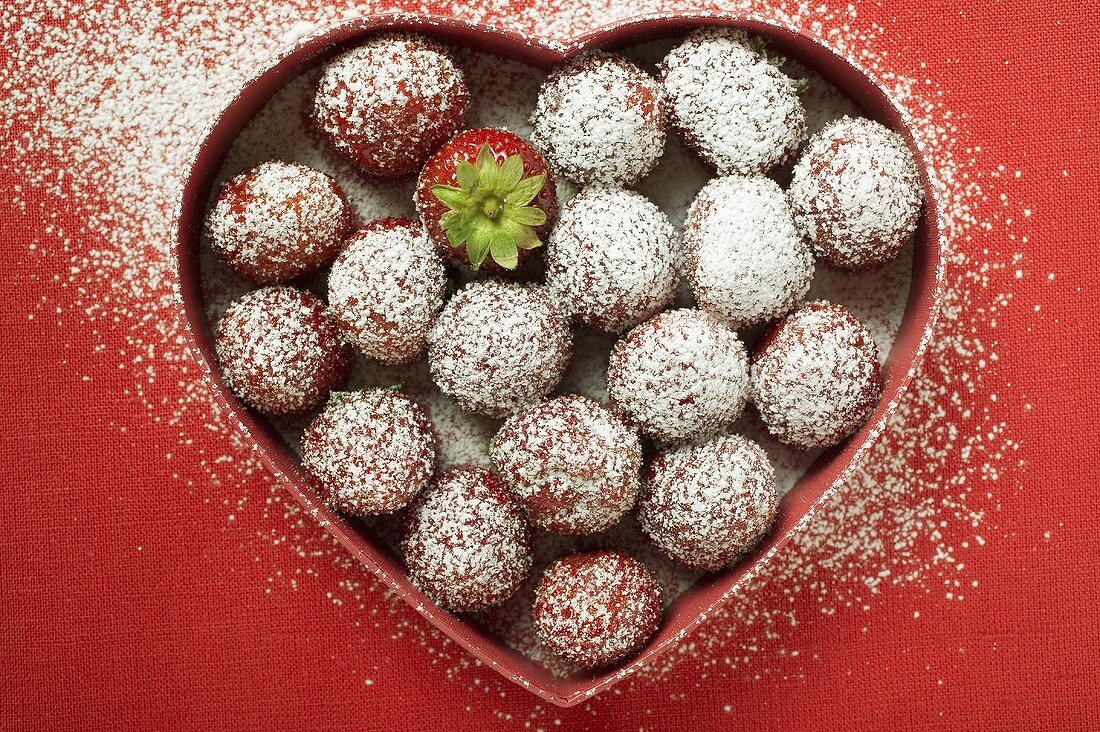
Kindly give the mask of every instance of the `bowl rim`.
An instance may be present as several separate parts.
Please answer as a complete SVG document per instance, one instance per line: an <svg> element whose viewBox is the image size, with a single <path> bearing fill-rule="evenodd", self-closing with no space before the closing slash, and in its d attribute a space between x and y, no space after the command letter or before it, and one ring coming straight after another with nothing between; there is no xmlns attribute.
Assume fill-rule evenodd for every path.
<svg viewBox="0 0 1100 732"><path fill-rule="evenodd" d="M941 310L945 273L944 206L923 139L914 133L912 117L874 73L804 29L754 13L701 11L651 13L628 17L594 28L566 42L454 18L420 13L383 13L345 19L298 39L238 86L202 131L186 165L187 175L180 183L173 218L173 286L175 305L188 351L195 360L221 417L242 434L250 447L311 516L404 601L471 654L509 680L556 705L566 707L581 703L625 678L679 643L762 571L807 524L876 443L921 366ZM201 224L213 180L233 140L255 113L289 80L343 46L382 31L410 31L436 37L459 46L492 45L490 52L543 68L590 48L615 48L661 37L675 36L700 26L736 27L767 36L784 48L798 45L820 54L815 70L828 58L838 74L844 72L869 84L861 93L875 95L879 114L888 116L918 159L925 197L919 251L914 253L914 271L901 326L884 367L884 394L872 415L858 432L817 459L782 500L777 527L748 558L734 567L699 581L703 602L674 614L682 621L671 630L667 612L658 635L620 666L558 678L498 640L489 639L471 622L440 608L397 573L404 570L349 521L325 506L304 483L283 442L262 416L253 413L229 393L219 374L200 288L198 258ZM806 495L796 495L807 480L823 484ZM896 353L904 335L904 353Z"/></svg>

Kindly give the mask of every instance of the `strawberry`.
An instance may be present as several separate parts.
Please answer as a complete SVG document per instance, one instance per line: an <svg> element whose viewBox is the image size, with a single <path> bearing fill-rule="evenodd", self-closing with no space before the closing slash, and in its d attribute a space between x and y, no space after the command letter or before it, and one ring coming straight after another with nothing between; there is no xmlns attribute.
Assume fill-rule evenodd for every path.
<svg viewBox="0 0 1100 732"><path fill-rule="evenodd" d="M556 213L556 190L546 163L530 144L510 132L493 128L482 128L463 132L455 136L429 159L419 176L415 196L418 213L426 229L445 257L459 263L493 272L515 269L532 256L532 250L541 246Z"/></svg>

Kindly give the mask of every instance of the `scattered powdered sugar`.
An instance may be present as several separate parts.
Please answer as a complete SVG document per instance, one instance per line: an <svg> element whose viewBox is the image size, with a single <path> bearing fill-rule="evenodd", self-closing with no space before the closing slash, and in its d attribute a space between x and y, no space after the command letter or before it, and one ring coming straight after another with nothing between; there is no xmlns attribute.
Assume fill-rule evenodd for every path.
<svg viewBox="0 0 1100 732"><path fill-rule="evenodd" d="M466 48L457 48L454 52L465 73L471 96L471 105L467 116L466 127L472 129L489 127L508 130L522 138L529 140L533 132L530 117L535 106L541 86L546 77L546 73L521 62Z"/></svg>
<svg viewBox="0 0 1100 732"><path fill-rule="evenodd" d="M678 256L677 235L666 214L639 193L619 188L592 186L571 199L561 210L548 240L545 254L547 291L557 302L562 311L588 327L620 333L651 317L672 303L678 283Z"/></svg>
<svg viewBox="0 0 1100 732"><path fill-rule="evenodd" d="M263 593L343 606L332 633L361 634L366 644L391 634L425 647L443 683L488 702L481 707L503 720L540 727L562 722L563 711L539 703L483 666L385 589L274 481L197 371L177 319L171 246L176 185L188 172L193 145L205 135L208 122L249 76L310 26L296 4L193 6L184 22L148 5L84 7L85 23L56 23L50 16L68 9L58 3L16 3L1 10L12 46L26 51L3 56L0 94L11 107L11 154L0 160L0 168L20 182L8 192L12 204L45 225L32 231L16 281L42 293L26 316L74 349L70 363L91 386L110 378L121 406L104 424L122 433L146 430L164 447L166 469L179 478L201 511L229 517L249 565L270 567ZM906 111L940 197L947 274L943 306L925 365L872 448L786 548L674 652L622 683L612 693L657 692L664 679L694 679L711 690L735 678L764 683L851 668L842 657L799 649L816 617L847 613L846 628L899 593L922 593L929 603L944 604L983 594L968 558L1009 541L999 527L1000 496L1018 483L1019 448L1001 410L1022 409L1028 395L1004 386L998 323L1032 310L1033 298L1047 297L1046 277L1022 298L1018 288L1033 277L1023 252L1032 246L1019 177L971 140L961 116L946 106L944 90L890 26L856 18L856 6L750 2L744 9L805 29L869 72ZM306 75L288 85L243 134L227 163L227 176L288 151L299 161L330 173L352 168L300 132L312 82ZM810 295L843 303L870 328L882 352L887 352L903 311L909 280L909 249L883 269L849 275L820 267ZM482 4L463 9L471 21L490 19L517 30L567 38L656 4L614 5L548 0L506 13ZM490 89L502 102L471 111L471 120L507 118L506 125L522 134L543 74L514 62L462 50L472 88ZM679 224L694 193L706 182L705 169L670 140L668 154L639 187ZM411 214L411 183L378 184L349 174L339 181L364 218ZM495 428L442 398L431 414L438 430L461 436L442 445L441 459L456 460L488 442ZM804 96L809 127L858 110L815 74ZM361 361L352 380L431 385L423 364L400 371ZM570 368L582 376L607 355L609 337L581 330L577 342L588 344ZM378 7L335 4L310 7L310 20L319 27ZM613 541L620 547L638 530L629 516ZM752 432L778 464L783 446ZM522 629L509 640L537 658ZM662 562L643 545L635 553L653 568ZM365 646L356 643L338 660L363 659ZM696 575L667 573L680 592ZM674 714L691 694L662 703ZM227 573L241 568L223 551ZM80 218L67 220L52 207L61 206ZM996 388L1000 411L986 403Z"/></svg>
<svg viewBox="0 0 1100 732"><path fill-rule="evenodd" d="M433 378L441 390L467 409L494 418L506 417L549 393L558 384L571 356L572 333L553 301L541 287L509 282L483 280L468 284L447 303L428 335L430 369Z"/></svg>
<svg viewBox="0 0 1100 732"><path fill-rule="evenodd" d="M410 506L401 550L414 583L437 602L456 611L474 612L499 604L511 596L527 577L532 563L529 529L523 511L494 474L485 469L469 467L455 469L445 474Z"/></svg>
<svg viewBox="0 0 1100 732"><path fill-rule="evenodd" d="M661 79L667 96L671 120L686 141L723 175L765 173L790 158L805 138L805 112L792 81L775 64L784 60L771 58L753 45L755 40L743 31L718 28L704 28L693 32L666 56L661 65Z"/></svg>
<svg viewBox="0 0 1100 732"><path fill-rule="evenodd" d="M714 179L702 189L689 210L684 229L684 245L688 260L688 278L698 305L737 328L775 318L788 312L808 291L814 272L813 255L795 227L785 193L773 180L762 177L727 176Z"/></svg>
<svg viewBox="0 0 1100 732"><path fill-rule="evenodd" d="M531 522L540 529L567 534L591 534L608 529L632 508L638 493L642 454L639 436L598 402L580 395L563 395L520 412L507 420L492 442L491 456L494 466L506 484L523 502Z"/></svg>
<svg viewBox="0 0 1100 732"><path fill-rule="evenodd" d="M447 285L447 275L434 243L430 241L422 226L411 221L391 219L373 223L350 238L328 275L328 297L330 312L350 340L366 356L387 364L401 364L418 360L426 350L428 332L444 302Z"/></svg>
<svg viewBox="0 0 1100 732"><path fill-rule="evenodd" d="M369 389L336 395L304 432L301 445L303 466L318 482L326 502L339 511L357 516L365 516L395 511L405 506L431 479L435 466L436 437L428 416L422 407L403 394L381 389Z"/></svg>
<svg viewBox="0 0 1100 732"><path fill-rule="evenodd" d="M919 218L923 194L916 161L901 135L872 120L845 117L828 125L810 140L794 168L789 194L797 226L813 244L816 254L832 264L847 269L860 269L891 260L915 231Z"/></svg>
<svg viewBox="0 0 1100 732"><path fill-rule="evenodd" d="M206 230L213 248L241 277L260 284L282 282L310 272L330 262L337 252L351 225L351 213L341 191L333 180L321 172L296 163L269 161L241 173L224 183L216 195L206 218Z"/></svg>
<svg viewBox="0 0 1100 732"><path fill-rule="evenodd" d="M555 69L542 85L531 119L533 126L531 141L547 159L554 171L581 185L599 183L626 186L633 184L652 170L664 151L667 129L662 92L653 78L621 56L600 52L588 52Z"/></svg>
<svg viewBox="0 0 1100 732"><path fill-rule="evenodd" d="M423 37L401 34L386 34L375 37L326 64L317 86L313 114L319 129L339 151L357 162L369 173L392 176L415 172L423 161L461 126L469 103L469 94L463 73L444 46Z"/></svg>
<svg viewBox="0 0 1100 732"><path fill-rule="evenodd" d="M825 447L836 443L856 430L873 410L881 394L878 352L870 333L841 306L823 301L815 301L804 305L788 316L767 338L763 346L754 356L751 368L752 400L768 430L784 443L807 448Z"/></svg>
<svg viewBox="0 0 1100 732"><path fill-rule="evenodd" d="M717 570L732 564L768 531L779 507L774 472L764 449L739 434L728 434L700 443L682 446L659 452L648 464L643 492L639 504L638 521L644 532L666 553L687 565L705 570Z"/></svg>
<svg viewBox="0 0 1100 732"><path fill-rule="evenodd" d="M544 574L537 590L534 609L535 626L542 643L553 653L576 665L584 667L602 667L619 660L641 645L655 630L661 617L662 593L652 574L643 564L625 554L603 551L565 557L552 565Z"/></svg>
<svg viewBox="0 0 1100 732"><path fill-rule="evenodd" d="M351 352L335 324L326 312L323 303L310 293L287 286L275 286L252 291L235 300L218 323L215 343L217 355L226 383L237 396L258 410L271 415L291 415L303 413L322 403L331 388L343 380L351 366Z"/></svg>
<svg viewBox="0 0 1100 732"><path fill-rule="evenodd" d="M609 398L616 410L656 440L671 442L705 438L730 425L741 415L748 395L748 368L745 347L736 333L705 312L692 309L678 309L664 312L634 328L616 343L611 353L607 376Z"/></svg>

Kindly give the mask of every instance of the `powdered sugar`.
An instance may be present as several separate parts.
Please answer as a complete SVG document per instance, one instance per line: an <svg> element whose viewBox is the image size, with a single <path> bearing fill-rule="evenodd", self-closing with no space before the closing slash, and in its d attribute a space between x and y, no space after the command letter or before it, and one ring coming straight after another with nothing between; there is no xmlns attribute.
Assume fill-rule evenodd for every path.
<svg viewBox="0 0 1100 732"><path fill-rule="evenodd" d="M842 307L821 300L803 306L787 317L767 339L762 349L754 356L751 370L753 402L771 433L786 443L806 448L830 446L855 431L872 411L881 393L878 352L870 333Z"/></svg>
<svg viewBox="0 0 1100 732"><path fill-rule="evenodd" d="M542 288L514 283L486 280L468 284L448 302L428 335L430 372L439 388L468 410L496 418L508 416L550 392L560 380L571 354L572 334L553 301Z"/></svg>
<svg viewBox="0 0 1100 732"><path fill-rule="evenodd" d="M555 172L579 184L603 183L617 185L631 185L652 169L664 151L667 126L661 89L652 78L621 56L600 52L588 52L580 55L553 71L542 86L531 119L533 126L531 141L549 161Z"/></svg>
<svg viewBox="0 0 1100 732"><path fill-rule="evenodd" d="M328 298L331 313L352 342L365 355L387 364L401 364L417 360L426 352L428 332L444 302L447 280L443 264L434 244L420 225L407 220L389 220L375 223L355 234L348 242L331 269L328 279Z"/></svg>
<svg viewBox="0 0 1100 732"><path fill-rule="evenodd" d="M224 378L231 390L254 408L271 415L290 415L305 412L322 402L331 388L345 378L351 364L350 350L320 301L310 293L285 286L278 286L256 290L234 300L217 326L216 349Z"/></svg>
<svg viewBox="0 0 1100 732"><path fill-rule="evenodd" d="M532 523L540 529L569 534L590 534L608 529L633 507L638 492L642 453L638 435L597 402L579 395L565 395L537 405L511 417L493 439L491 455L495 467L509 488L522 499Z"/></svg>
<svg viewBox="0 0 1100 732"><path fill-rule="evenodd" d="M666 553L689 566L706 570L717 570L734 563L741 554L751 548L770 527L778 507L775 473L763 448L736 433L717 437L704 443L682 446L660 452L648 464L638 516L642 529Z"/></svg>
<svg viewBox="0 0 1100 732"><path fill-rule="evenodd" d="M738 328L780 316L790 310L808 291L814 272L813 257L794 225L785 193L773 180L761 177L726 176L713 180L700 191L688 213L684 231L684 244L688 260L688 277L698 306L727 321L731 327Z"/></svg>
<svg viewBox="0 0 1100 732"><path fill-rule="evenodd" d="M185 174L191 145L203 135L203 125L252 69L265 65L300 20L301 8L274 5L193 7L188 11L205 32L167 26L161 11L88 9L97 43L117 60L106 85L104 66L75 61L88 46L86 26L54 24L33 18L50 4L26 12L12 8L15 47L34 45L42 52L11 54L6 61L14 82L3 90L14 101L14 155L0 164L26 178L26 184L79 212L95 235L57 220L30 244L18 281L43 290L29 314L39 323L78 324L88 340L67 334L66 344L103 354L79 363L84 380L131 374L119 387L124 402L157 422L121 412L108 420L110 430L153 429L172 456L163 469L178 475L195 505L235 513L238 540L271 575L256 591L345 605L332 631L359 633L369 644L397 629L404 638L423 645L445 672L431 672L456 692L496 698L485 710L535 725L549 725L560 712L531 702L393 599L385 600L379 584L269 477L195 371L174 318L169 253L172 181ZM946 200L946 235L954 253L948 260L948 299L929 362L873 451L795 539L789 551L665 662L619 688L654 686L672 665L706 684L816 674L845 661L808 653L792 658L801 634L790 629L817 614L878 609L884 592L934 592L970 582L972 571L942 557L965 558L956 539L970 537L970 555L998 545L994 502L983 497L1010 489L1018 460L1012 435L998 417L976 405L996 383L1003 404L1021 402L1025 396L1000 389L996 356L1003 353L991 324L1025 305L1010 272L1021 266L1012 252L1028 248L1029 223L1016 209L1023 194L988 151L972 149L960 117L945 107L942 87L933 80L912 78L918 59L883 27L861 30L853 6L804 8L756 4L758 10L792 19L867 66L910 111ZM863 320L881 307L882 319L871 331L886 352L908 289L908 269L902 266L884 282L874 279L839 296L820 289L812 294L846 303ZM641 7L544 4L496 18L517 27L567 37ZM662 163L661 171L679 170L646 193L664 206L675 223L701 180L694 160L680 155ZM343 177L341 183L366 217L411 213L401 186L357 196L358 178ZM299 155L313 148L280 132L298 125L292 105L250 129ZM80 177L41 163L56 154L68 156L84 175ZM319 25L335 21L346 10L336 5L310 9ZM20 183L10 196L32 215L42 214ZM230 573L254 557L229 551L219 556ZM486 107L486 113L522 118L532 105L516 103L521 114ZM364 647L354 644L339 661L363 660ZM231 172L271 157L267 151L254 160L228 162ZM378 368L380 383L393 383L405 375ZM522 87L530 93L542 75L530 70ZM469 436L469 445L486 445L491 430ZM76 249L77 236L93 236L94 248ZM510 78L499 87L504 98L519 87ZM518 67L484 55L485 66Z"/></svg>
<svg viewBox="0 0 1100 732"><path fill-rule="evenodd" d="M677 441L704 438L729 425L740 416L746 401L748 389L748 369L745 348L736 333L701 310L679 309L665 312L637 326L614 345L608 370L608 392L615 409L659 441Z"/></svg>
<svg viewBox="0 0 1100 732"><path fill-rule="evenodd" d="M628 556L613 552L570 555L553 564L544 574L537 591L534 614L537 631L543 645L557 655L576 665L587 667L600 667L616 662L634 650L654 632L659 621L662 602L660 587L646 567Z"/></svg>
<svg viewBox="0 0 1100 732"><path fill-rule="evenodd" d="M901 135L872 120L845 117L828 125L810 140L794 169L789 195L798 227L813 244L817 255L832 264L847 269L861 269L889 260L895 256L916 228L923 196L916 161Z"/></svg>
<svg viewBox="0 0 1100 732"><path fill-rule="evenodd" d="M661 65L661 79L668 98L670 115L674 125L692 148L696 150L723 175L734 173L746 174L767 172L789 158L805 137L805 112L795 90L794 82L782 73L773 62L783 60L769 57L753 43L759 43L741 30L705 28L693 32L666 56Z"/></svg>
<svg viewBox="0 0 1100 732"><path fill-rule="evenodd" d="M314 117L319 128L337 149L354 160L368 172L379 175L397 175L415 172L424 159L460 127L470 100L464 76L448 52L438 43L419 36L387 34L378 36L332 60L325 68L318 83L314 104Z"/></svg>
<svg viewBox="0 0 1100 732"><path fill-rule="evenodd" d="M435 436L426 412L416 403L402 394L380 389L370 389L341 395L332 400L306 430L302 439L302 464L318 482L325 500L337 510L358 516L392 512L403 507L428 484L435 466Z"/></svg>
<svg viewBox="0 0 1100 732"><path fill-rule="evenodd" d="M477 468L459 468L446 473L410 507L401 550L414 583L437 602L456 611L479 611L498 604L511 596L528 575L532 561L529 529L520 506L491 472Z"/></svg>
<svg viewBox="0 0 1100 732"><path fill-rule="evenodd" d="M558 221L550 235L545 252L547 289L563 311L589 327L619 333L645 320L671 304L675 296L678 279L678 250L676 233L665 214L651 202L635 192L617 188L597 186L587 188L568 202L560 211Z"/></svg>
<svg viewBox="0 0 1100 732"><path fill-rule="evenodd" d="M206 218L206 226L212 247L241 277L260 284L280 282L308 273L328 263L335 255L351 224L351 213L338 186L325 174L302 165L280 161L269 161L239 174L224 184L216 196Z"/></svg>

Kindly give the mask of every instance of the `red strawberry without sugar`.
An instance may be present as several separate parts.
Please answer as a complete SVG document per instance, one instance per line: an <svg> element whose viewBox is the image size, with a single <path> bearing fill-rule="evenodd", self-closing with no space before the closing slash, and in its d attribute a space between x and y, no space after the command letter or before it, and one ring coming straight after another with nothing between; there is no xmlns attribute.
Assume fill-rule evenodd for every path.
<svg viewBox="0 0 1100 732"><path fill-rule="evenodd" d="M445 257L453 261L490 272L513 270L532 257L532 250L541 246L553 222L557 206L555 185L545 162L529 143L506 130L482 128L460 133L443 146L425 165L418 180L415 196L418 213L429 234Z"/></svg>

